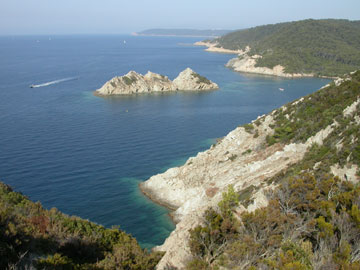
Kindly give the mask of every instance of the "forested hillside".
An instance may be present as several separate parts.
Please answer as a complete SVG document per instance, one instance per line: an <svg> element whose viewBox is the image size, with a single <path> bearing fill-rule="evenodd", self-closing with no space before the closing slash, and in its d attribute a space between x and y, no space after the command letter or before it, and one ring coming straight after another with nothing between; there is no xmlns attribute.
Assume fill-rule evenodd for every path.
<svg viewBox="0 0 360 270"><path fill-rule="evenodd" d="M110 269L134 269L141 270L154 269L162 254L157 252L150 253L140 247L135 238L116 228L108 229L86 220L76 217L67 216L54 208L48 211L43 208L40 203L34 203L21 194L13 191L10 187L0 182L0 269L30 269L31 265L39 269L59 270L86 269Z"/></svg>
<svg viewBox="0 0 360 270"><path fill-rule="evenodd" d="M248 55L260 55L263 57L257 60L257 66L272 68L277 65L284 65L286 73L312 73L316 75L333 76L342 75L360 68L360 21L355 21L329 19L325 20L307 20L260 26L248 29L232 32L212 41L219 47L236 50L240 49L244 50L248 45L251 49Z"/></svg>

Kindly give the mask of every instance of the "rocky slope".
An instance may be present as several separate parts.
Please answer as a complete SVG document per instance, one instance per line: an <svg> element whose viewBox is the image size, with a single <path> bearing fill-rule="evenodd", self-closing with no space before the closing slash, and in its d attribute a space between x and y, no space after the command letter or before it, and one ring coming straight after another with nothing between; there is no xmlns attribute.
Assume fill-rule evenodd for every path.
<svg viewBox="0 0 360 270"><path fill-rule="evenodd" d="M120 95L125 95L141 93L162 92L184 90L214 90L219 88L217 84L196 73L192 69L188 68L183 71L172 81L166 76L150 72L150 71L144 76L133 71L131 71L126 75L119 77L115 77L106 83L99 89L95 91L95 95L99 96Z"/></svg>
<svg viewBox="0 0 360 270"><path fill-rule="evenodd" d="M356 72L340 82L332 83L313 94L286 105L265 116L260 117L250 124L237 128L208 150L188 159L183 166L170 169L162 174L156 175L140 185L142 191L155 201L174 209L173 216L177 223L176 228L162 245L156 249L167 252L158 265L158 269L164 269L170 266L175 266L180 269L184 268L191 256L188 244L189 238L189 230L202 223L204 211L210 207L216 208L222 194L229 185L233 185L237 192L247 197L237 211L241 212L245 209L252 211L267 204L266 190L274 188L273 179L293 170L299 170L310 167L314 169L320 168L340 177L355 182L359 180L357 173L359 168L351 147L358 140L357 135L349 139L340 133L347 129L354 130L353 124L359 129L359 119L360 72ZM305 156L324 144L332 146L333 155L347 155L339 159L319 157L312 157L310 165L308 161L302 165ZM316 119L314 123L310 123L309 119ZM319 113L315 113L315 108L319 108ZM327 118L332 112L334 117ZM326 106L328 110L324 110L321 106ZM308 120L308 125L301 123ZM335 107L330 107L333 101Z"/></svg>

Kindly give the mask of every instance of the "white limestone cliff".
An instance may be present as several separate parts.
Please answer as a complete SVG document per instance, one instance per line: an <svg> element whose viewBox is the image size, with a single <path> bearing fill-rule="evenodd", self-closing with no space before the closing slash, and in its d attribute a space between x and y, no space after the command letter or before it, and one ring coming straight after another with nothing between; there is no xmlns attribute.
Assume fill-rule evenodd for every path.
<svg viewBox="0 0 360 270"><path fill-rule="evenodd" d="M269 114L258 118L252 132L246 131L244 127L239 127L232 131L219 142L208 150L197 154L197 156L189 158L183 166L172 168L161 174L156 175L140 184L140 189L149 197L155 201L169 207L174 210L172 215L176 223L176 228L161 246L154 249L167 252L159 263L157 269L161 270L173 265L182 270L191 256L188 244L189 236L189 230L202 223L202 216L206 209L217 206L228 186L232 184L237 192L253 185L258 190L251 196L253 203L246 208L240 205L238 212L246 210L253 211L259 207L268 205L264 193L266 189L273 188L266 181L292 165L302 160L307 150L315 143L321 145L326 138L332 133L337 125L336 121L302 143L292 143L284 145L278 143L271 146L266 146L266 136L273 134L272 124L274 123L273 116L276 110ZM337 174L342 175L346 174L353 180L357 167L341 168L334 166L330 169ZM350 115L350 111L359 101L355 103L344 110L344 115ZM304 101L303 97L287 106L295 106L299 103ZM284 106L277 110L286 111L288 107Z"/></svg>
<svg viewBox="0 0 360 270"><path fill-rule="evenodd" d="M307 77L313 77L313 74L295 73L286 73L283 66L277 65L272 68L264 67L256 67L257 59L261 58L261 55L257 55L250 56L245 53L243 54L239 54L239 57L230 59L226 65L228 67L234 70L234 71L241 72L258 74L275 76L292 78Z"/></svg>

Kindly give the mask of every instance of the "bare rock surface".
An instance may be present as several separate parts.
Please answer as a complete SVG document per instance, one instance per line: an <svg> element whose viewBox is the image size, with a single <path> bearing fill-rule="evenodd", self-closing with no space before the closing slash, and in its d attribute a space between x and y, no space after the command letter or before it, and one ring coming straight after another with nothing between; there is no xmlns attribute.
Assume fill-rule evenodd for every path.
<svg viewBox="0 0 360 270"><path fill-rule="evenodd" d="M249 56L246 52L242 54L239 54L239 57L230 59L226 65L228 67L236 71L241 72L260 74L266 75L295 78L302 77L313 77L313 74L295 73L286 73L283 66L277 65L272 68L264 67L260 67L256 66L257 60L262 56L258 55Z"/></svg>
<svg viewBox="0 0 360 270"><path fill-rule="evenodd" d="M99 89L95 91L95 95L99 96L120 95L127 95L140 93L161 92L184 90L191 90L195 91L204 90L215 90L219 88L217 84L200 75L189 68L187 68L179 74L177 78L172 81L166 76L154 73L149 71L144 75L139 74L134 71L131 71L124 76L116 77L107 82Z"/></svg>

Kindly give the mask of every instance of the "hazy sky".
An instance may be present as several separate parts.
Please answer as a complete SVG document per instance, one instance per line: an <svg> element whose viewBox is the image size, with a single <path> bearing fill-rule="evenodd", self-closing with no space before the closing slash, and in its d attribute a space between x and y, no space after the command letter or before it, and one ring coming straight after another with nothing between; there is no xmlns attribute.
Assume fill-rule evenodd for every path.
<svg viewBox="0 0 360 270"><path fill-rule="evenodd" d="M0 0L0 35L17 34L63 34L86 33L128 33L153 28L160 28L235 29L245 28L259 25L311 18L341 18L355 20L360 20L360 0L254 0L250 1L232 0L134 0L127 1L116 0Z"/></svg>

